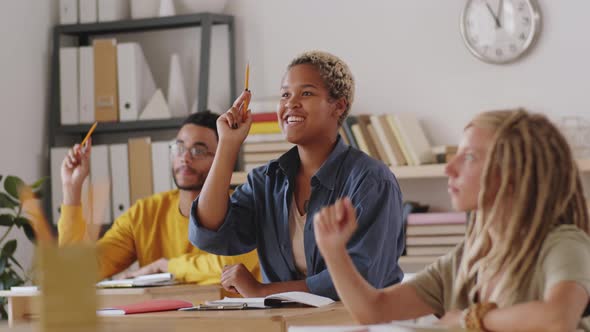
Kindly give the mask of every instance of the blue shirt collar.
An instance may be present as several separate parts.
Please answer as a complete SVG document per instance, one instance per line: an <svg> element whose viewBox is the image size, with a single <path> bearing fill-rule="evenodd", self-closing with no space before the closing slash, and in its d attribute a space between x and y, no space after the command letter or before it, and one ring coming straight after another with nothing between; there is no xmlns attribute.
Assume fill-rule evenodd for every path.
<svg viewBox="0 0 590 332"><path fill-rule="evenodd" d="M335 146L325 162L322 165L315 175L312 178L312 185L317 182L330 190L334 190L335 183L341 162L349 148L344 142L338 134ZM289 179L294 179L300 165L300 161L297 146L295 146L276 160L271 161L267 169L266 175L270 176L280 169Z"/></svg>

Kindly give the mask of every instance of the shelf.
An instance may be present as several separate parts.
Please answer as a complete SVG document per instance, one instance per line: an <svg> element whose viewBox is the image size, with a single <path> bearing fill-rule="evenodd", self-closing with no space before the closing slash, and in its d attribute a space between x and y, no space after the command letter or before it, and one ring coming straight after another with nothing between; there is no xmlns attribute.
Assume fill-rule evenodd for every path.
<svg viewBox="0 0 590 332"><path fill-rule="evenodd" d="M408 166L390 167L391 171L393 172L397 179L405 179L428 178L438 178L447 177L444 171L446 164L432 164L430 165L412 166Z"/></svg>
<svg viewBox="0 0 590 332"><path fill-rule="evenodd" d="M230 15L206 13L200 13L198 14L182 15L163 17L129 20L94 23L79 24L59 25L55 27L55 32L62 34L78 36L81 35L92 35L131 32L139 32L155 30L183 28L193 27L198 26L205 22L210 20L211 24L215 25L224 24L230 24L234 18Z"/></svg>
<svg viewBox="0 0 590 332"><path fill-rule="evenodd" d="M430 164L432 165L411 166L391 167L390 169L395 175L397 179L417 179L440 178L447 177L444 171L446 164ZM247 177L247 172L234 172L232 176L231 185L239 185L245 182ZM581 172L590 172L590 159L577 160L578 166Z"/></svg>
<svg viewBox="0 0 590 332"><path fill-rule="evenodd" d="M175 119L157 120L145 120L125 122L99 122L95 130L96 134L104 133L127 132L131 131L154 130L171 129L178 130L184 119L182 118L173 118ZM56 128L56 131L61 134L84 134L88 132L92 124L82 124L78 125L63 125Z"/></svg>

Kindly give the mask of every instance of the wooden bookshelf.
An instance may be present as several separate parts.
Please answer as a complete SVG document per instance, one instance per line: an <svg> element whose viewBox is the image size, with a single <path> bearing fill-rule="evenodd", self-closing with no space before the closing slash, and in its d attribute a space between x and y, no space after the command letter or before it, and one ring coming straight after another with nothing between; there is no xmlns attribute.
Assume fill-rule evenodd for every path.
<svg viewBox="0 0 590 332"><path fill-rule="evenodd" d="M429 165L391 167L391 170L398 179L417 179L440 178L446 177L445 171L444 171L446 164L427 164ZM232 176L231 185L238 185L246 182L247 172L234 172ZM578 160L578 166L581 172L590 172L590 159Z"/></svg>

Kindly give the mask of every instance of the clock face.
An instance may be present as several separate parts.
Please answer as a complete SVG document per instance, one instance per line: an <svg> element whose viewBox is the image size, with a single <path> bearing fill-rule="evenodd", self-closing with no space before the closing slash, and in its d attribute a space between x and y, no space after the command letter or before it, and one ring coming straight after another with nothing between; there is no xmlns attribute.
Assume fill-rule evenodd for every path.
<svg viewBox="0 0 590 332"><path fill-rule="evenodd" d="M491 63L508 63L514 61L523 55L533 45L540 29L540 13L534 0L469 0L463 11L461 23L461 30L464 42L470 51L481 60Z"/></svg>

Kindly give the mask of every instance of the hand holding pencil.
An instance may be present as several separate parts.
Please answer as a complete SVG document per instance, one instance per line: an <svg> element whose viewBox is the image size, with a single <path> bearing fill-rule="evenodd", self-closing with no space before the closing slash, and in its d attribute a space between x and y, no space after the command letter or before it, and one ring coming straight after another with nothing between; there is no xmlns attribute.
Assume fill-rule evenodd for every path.
<svg viewBox="0 0 590 332"><path fill-rule="evenodd" d="M64 204L69 205L80 205L82 184L88 175L90 170L90 163L91 143L92 141L90 137L96 126L96 122L91 128L81 144L77 144L71 149L68 152L62 163L61 170L61 174L64 199Z"/></svg>

